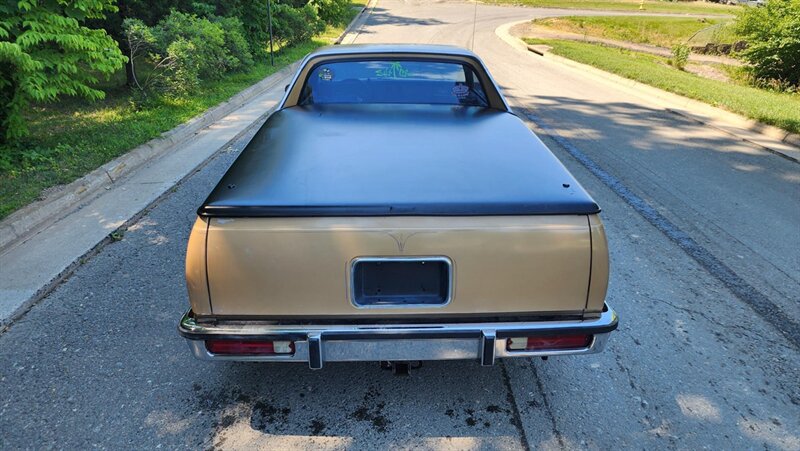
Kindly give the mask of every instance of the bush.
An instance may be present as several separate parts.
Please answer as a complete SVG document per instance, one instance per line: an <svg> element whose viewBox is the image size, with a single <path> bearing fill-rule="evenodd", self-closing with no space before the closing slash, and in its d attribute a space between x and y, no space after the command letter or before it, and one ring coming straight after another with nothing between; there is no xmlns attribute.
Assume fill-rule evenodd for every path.
<svg viewBox="0 0 800 451"><path fill-rule="evenodd" d="M220 25L224 33L224 46L226 50L232 57L231 63L227 70L241 70L249 68L254 64L253 55L247 40L243 24L238 18L232 17L212 17L213 22Z"/></svg>
<svg viewBox="0 0 800 451"><path fill-rule="evenodd" d="M294 8L288 5L280 4L275 4L273 7L273 31L274 39L282 45L285 46L297 44L310 39L316 34L321 33L325 28L325 23L321 21L314 6L310 4L307 4L301 8Z"/></svg>
<svg viewBox="0 0 800 451"><path fill-rule="evenodd" d="M236 65L231 56L225 49L225 34L221 26L207 19L175 11L173 11L154 27L154 34L157 40L158 49L164 52L174 44L179 43L175 46L181 50L175 54L182 56L180 60L195 65L199 77L213 79L218 78L231 67ZM195 69L187 68L187 74Z"/></svg>
<svg viewBox="0 0 800 451"><path fill-rule="evenodd" d="M748 43L748 47L740 53L741 57L750 64L749 71L759 85L779 85L795 87L800 86L800 0L768 0L765 6L745 8L737 17L736 30Z"/></svg>
<svg viewBox="0 0 800 451"><path fill-rule="evenodd" d="M269 38L268 31L267 1L233 0L225 0L227 1L218 2L217 15L228 17L236 17L242 22L243 26L244 36L248 43L250 51L253 57L260 59L266 55L266 47Z"/></svg>
<svg viewBox="0 0 800 451"><path fill-rule="evenodd" d="M147 27L142 21L135 19L126 19L123 24L124 33L131 52L135 84L143 91L154 90L179 95L185 94L196 88L201 79L219 79L224 73L249 68L254 62L246 39L242 23L238 18L222 17L200 18L194 15L173 11L154 27ZM144 80L137 72L137 60L146 60L152 69Z"/></svg>
<svg viewBox="0 0 800 451"><path fill-rule="evenodd" d="M311 0L309 3L315 8L320 19L325 23L331 25L345 25L349 18L349 14L348 13L351 7L349 0Z"/></svg>
<svg viewBox="0 0 800 451"><path fill-rule="evenodd" d="M181 37L179 37L167 46L164 57L161 62L166 70L166 74L163 80L159 78L153 86L160 87L173 94L180 95L188 94L197 88L200 79L199 75L202 64L198 60L200 53L194 43Z"/></svg>
<svg viewBox="0 0 800 451"><path fill-rule="evenodd" d="M689 58L690 54L690 49L687 45L683 44L679 44L672 47L672 57L670 61L673 66L680 70L684 70Z"/></svg>

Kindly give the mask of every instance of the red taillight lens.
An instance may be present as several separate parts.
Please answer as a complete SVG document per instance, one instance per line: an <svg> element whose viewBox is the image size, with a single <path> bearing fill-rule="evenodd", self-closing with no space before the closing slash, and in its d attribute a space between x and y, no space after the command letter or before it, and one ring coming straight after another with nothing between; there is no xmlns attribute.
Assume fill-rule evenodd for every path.
<svg viewBox="0 0 800 451"><path fill-rule="evenodd" d="M535 351L550 350L579 349L588 347L592 343L593 335L567 335L549 336L527 337L510 338L507 342L507 349L511 351Z"/></svg>
<svg viewBox="0 0 800 451"><path fill-rule="evenodd" d="M226 355L274 355L293 354L295 349L294 342L286 341L279 341L225 340L208 340L206 343L206 349L213 354Z"/></svg>

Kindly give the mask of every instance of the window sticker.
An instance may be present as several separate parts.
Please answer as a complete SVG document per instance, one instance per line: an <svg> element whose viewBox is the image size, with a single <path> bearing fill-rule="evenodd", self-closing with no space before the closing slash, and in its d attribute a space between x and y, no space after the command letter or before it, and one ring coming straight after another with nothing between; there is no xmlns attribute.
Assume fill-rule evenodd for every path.
<svg viewBox="0 0 800 451"><path fill-rule="evenodd" d="M404 68L400 62L392 62L388 68L376 70L376 76L380 78L407 78L409 75L409 70Z"/></svg>
<svg viewBox="0 0 800 451"><path fill-rule="evenodd" d="M324 81L331 81L333 78L333 74L332 70L326 67L320 70L319 74L319 78Z"/></svg>
<svg viewBox="0 0 800 451"><path fill-rule="evenodd" d="M452 91L453 95L457 98L461 99L465 98L469 95L470 91L468 86L463 84L457 84L453 87Z"/></svg>

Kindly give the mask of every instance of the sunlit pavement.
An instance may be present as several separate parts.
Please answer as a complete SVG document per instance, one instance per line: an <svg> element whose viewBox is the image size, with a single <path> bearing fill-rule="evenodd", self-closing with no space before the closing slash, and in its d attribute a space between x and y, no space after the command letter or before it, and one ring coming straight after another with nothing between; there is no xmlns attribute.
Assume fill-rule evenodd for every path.
<svg viewBox="0 0 800 451"><path fill-rule="evenodd" d="M800 166L589 80L571 70L514 51L493 34L497 25L537 15L537 10L480 5L474 45L515 107L531 112L541 123L529 123L602 206L612 252L613 273L608 301L620 312L621 324L605 353L591 356L507 361L486 369L475 362L428 362L407 377L396 377L372 363L330 364L315 373L303 365L209 363L193 360L174 326L187 304L183 279L183 254L194 211L247 140L248 136L186 181L125 233L124 240L109 245L0 337L0 448L209 448L490 448L562 448L800 449L800 356L795 344L725 284L565 150L564 142L582 152L792 319L800 317ZM380 1L356 42L436 42L469 46L472 38L472 3Z"/></svg>

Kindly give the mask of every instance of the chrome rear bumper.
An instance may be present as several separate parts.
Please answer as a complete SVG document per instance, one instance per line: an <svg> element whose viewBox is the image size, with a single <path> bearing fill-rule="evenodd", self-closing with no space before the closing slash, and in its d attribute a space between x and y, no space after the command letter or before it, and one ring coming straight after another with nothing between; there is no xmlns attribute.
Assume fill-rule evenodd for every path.
<svg viewBox="0 0 800 451"><path fill-rule="evenodd" d="M611 331L617 329L618 319L616 314L607 304L599 318L587 320L524 322L443 323L395 325L283 325L265 322L232 321L207 324L196 321L190 309L178 324L178 332L187 340L195 357L205 360L265 361L283 361L308 362L311 369L320 369L325 362L356 361L399 361L477 359L484 365L493 365L496 358L587 354L603 351ZM244 355L217 355L207 351L205 340L277 340L294 342L293 354L252 356ZM514 337L567 335L580 334L594 335L588 347L570 349L530 351L508 350L507 339Z"/></svg>

